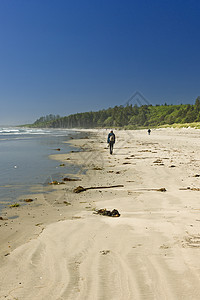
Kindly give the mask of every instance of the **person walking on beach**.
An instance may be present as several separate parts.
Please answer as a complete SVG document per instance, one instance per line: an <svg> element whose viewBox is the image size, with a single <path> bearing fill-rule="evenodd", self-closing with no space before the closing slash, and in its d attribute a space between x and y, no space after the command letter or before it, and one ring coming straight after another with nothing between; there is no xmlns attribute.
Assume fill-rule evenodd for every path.
<svg viewBox="0 0 200 300"><path fill-rule="evenodd" d="M110 154L114 153L113 152L113 148L115 141L115 135L112 130L111 130L109 134L108 133L107 143L109 144L110 148Z"/></svg>
<svg viewBox="0 0 200 300"><path fill-rule="evenodd" d="M148 129L148 135L150 135L151 131L151 129Z"/></svg>

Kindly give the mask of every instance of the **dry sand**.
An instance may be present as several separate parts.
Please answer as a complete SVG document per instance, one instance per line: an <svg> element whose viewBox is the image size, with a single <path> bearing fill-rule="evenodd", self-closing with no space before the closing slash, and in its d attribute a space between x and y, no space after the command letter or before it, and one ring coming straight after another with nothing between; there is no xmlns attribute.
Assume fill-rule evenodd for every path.
<svg viewBox="0 0 200 300"><path fill-rule="evenodd" d="M5 219L0 221L0 235L1 239L0 258L0 299L36 300L77 299L83 300L152 299L200 299L200 190L200 131L192 129L163 129L152 131L151 136L147 135L147 131L116 131L116 143L113 156L109 155L106 145L107 131L103 130L98 131L92 130L90 139L71 140L74 145L82 148L81 152L51 156L63 162L79 164L85 173L76 175L82 181L67 182L63 185L45 187L56 190L48 193L40 191L32 203L17 208L7 209L1 216ZM117 185L125 185L120 188L88 190L79 194L73 193L73 189L79 185L83 187ZM122 216L115 218L95 214L94 209L117 209ZM19 215L17 219L8 219L13 215ZM158 191L165 187L165 192ZM65 201L71 204L66 206Z"/></svg>

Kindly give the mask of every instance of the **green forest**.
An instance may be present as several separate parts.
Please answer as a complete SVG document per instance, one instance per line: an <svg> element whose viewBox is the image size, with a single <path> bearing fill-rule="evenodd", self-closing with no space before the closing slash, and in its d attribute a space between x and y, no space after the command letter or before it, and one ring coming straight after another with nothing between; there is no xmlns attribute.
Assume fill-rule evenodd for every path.
<svg viewBox="0 0 200 300"><path fill-rule="evenodd" d="M30 126L35 127L64 128L111 128L109 127L117 128L132 129L152 127L156 127L164 125L181 124L187 123L200 122L200 95L196 100L194 105L189 104L173 105L143 105L139 106L135 105L120 106L116 106L112 108L105 109L95 112L88 112L72 114L64 117L60 117L59 115L49 115L45 117L41 117Z"/></svg>

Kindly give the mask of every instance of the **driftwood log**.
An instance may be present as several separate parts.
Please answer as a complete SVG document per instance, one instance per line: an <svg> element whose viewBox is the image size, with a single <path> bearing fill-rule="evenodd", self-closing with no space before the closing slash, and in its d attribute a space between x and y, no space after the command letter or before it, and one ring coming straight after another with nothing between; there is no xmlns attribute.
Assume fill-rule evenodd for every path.
<svg viewBox="0 0 200 300"><path fill-rule="evenodd" d="M185 188L181 188L178 190L187 190L196 191L200 191L200 188L196 188L189 187Z"/></svg>
<svg viewBox="0 0 200 300"><path fill-rule="evenodd" d="M79 186L73 190L74 193L78 193L91 189L106 189L111 188L124 187L124 185L114 185L112 186L105 186L95 187L91 187L85 188L81 186Z"/></svg>
<svg viewBox="0 0 200 300"><path fill-rule="evenodd" d="M82 181L79 179L66 177L62 179L64 180L62 181Z"/></svg>
<svg viewBox="0 0 200 300"><path fill-rule="evenodd" d="M167 191L166 188L161 188L157 189L153 188L142 188L144 189L139 189L139 191L152 191L165 192Z"/></svg>

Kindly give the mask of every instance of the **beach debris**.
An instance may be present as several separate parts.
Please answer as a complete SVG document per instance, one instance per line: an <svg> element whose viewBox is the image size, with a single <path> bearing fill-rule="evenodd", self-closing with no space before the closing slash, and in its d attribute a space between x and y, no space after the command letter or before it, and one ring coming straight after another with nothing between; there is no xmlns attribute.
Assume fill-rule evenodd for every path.
<svg viewBox="0 0 200 300"><path fill-rule="evenodd" d="M150 150L139 150L141 151L137 151L140 152L153 152Z"/></svg>
<svg viewBox="0 0 200 300"><path fill-rule="evenodd" d="M126 162L124 162L123 165L131 164L132 163Z"/></svg>
<svg viewBox="0 0 200 300"><path fill-rule="evenodd" d="M65 203L67 207L68 206L72 204L66 201L63 201L64 205Z"/></svg>
<svg viewBox="0 0 200 300"><path fill-rule="evenodd" d="M164 188L160 188L160 189L155 190L157 191L164 192L168 191Z"/></svg>
<svg viewBox="0 0 200 300"><path fill-rule="evenodd" d="M99 252L103 255L108 255L106 254L110 253L110 250L103 250Z"/></svg>
<svg viewBox="0 0 200 300"><path fill-rule="evenodd" d="M79 193L87 190L81 186L79 186L77 187L72 191L75 193Z"/></svg>
<svg viewBox="0 0 200 300"><path fill-rule="evenodd" d="M162 160L161 159L158 159L152 163L158 164L162 163Z"/></svg>
<svg viewBox="0 0 200 300"><path fill-rule="evenodd" d="M179 188L179 190L190 190L190 187L185 187L187 188Z"/></svg>
<svg viewBox="0 0 200 300"><path fill-rule="evenodd" d="M164 166L164 164L162 160L160 159L158 159L152 163L156 164L154 165Z"/></svg>
<svg viewBox="0 0 200 300"><path fill-rule="evenodd" d="M0 220L4 221L5 220L9 220L6 218L4 218L0 216Z"/></svg>
<svg viewBox="0 0 200 300"><path fill-rule="evenodd" d="M19 203L15 203L9 206L10 208L19 207L21 205Z"/></svg>
<svg viewBox="0 0 200 300"><path fill-rule="evenodd" d="M194 177L200 177L200 175L199 174L195 174Z"/></svg>
<svg viewBox="0 0 200 300"><path fill-rule="evenodd" d="M104 170L100 167L96 167L98 166L94 167L93 166L92 170Z"/></svg>
<svg viewBox="0 0 200 300"><path fill-rule="evenodd" d="M170 168L172 168L177 167L175 165L171 165Z"/></svg>
<svg viewBox="0 0 200 300"><path fill-rule="evenodd" d="M141 190L148 191L152 191L165 192L167 191L166 188L161 188L157 189L153 188L144 188L142 189L138 189Z"/></svg>
<svg viewBox="0 0 200 300"><path fill-rule="evenodd" d="M17 167L15 164L14 168L16 169Z"/></svg>
<svg viewBox="0 0 200 300"><path fill-rule="evenodd" d="M192 188L189 187L185 188L181 188L178 190L187 190L196 191L200 191L200 188Z"/></svg>
<svg viewBox="0 0 200 300"><path fill-rule="evenodd" d="M32 199L24 199L24 202L28 202L26 203L31 202L35 200Z"/></svg>
<svg viewBox="0 0 200 300"><path fill-rule="evenodd" d="M10 253L7 253L3 256L7 256L11 254Z"/></svg>
<svg viewBox="0 0 200 300"><path fill-rule="evenodd" d="M64 167L66 165L64 163L59 165L60 167Z"/></svg>
<svg viewBox="0 0 200 300"><path fill-rule="evenodd" d="M96 211L96 214L98 214L106 216L115 217L120 217L120 214L118 210L117 209L113 209L112 211L105 209L100 209Z"/></svg>
<svg viewBox="0 0 200 300"><path fill-rule="evenodd" d="M55 180L54 181L47 183L50 185L57 185L64 184L64 182L59 182Z"/></svg>
<svg viewBox="0 0 200 300"><path fill-rule="evenodd" d="M35 224L35 226L40 226L44 224L42 223L39 223Z"/></svg>
<svg viewBox="0 0 200 300"><path fill-rule="evenodd" d="M59 151L62 149L58 148L56 149L54 149L52 150Z"/></svg>
<svg viewBox="0 0 200 300"><path fill-rule="evenodd" d="M63 181L81 181L81 179L76 178L78 179L74 178L65 177L64 179L63 177Z"/></svg>
<svg viewBox="0 0 200 300"><path fill-rule="evenodd" d="M73 190L74 193L78 193L91 189L106 189L111 188L124 187L124 185L115 185L111 186L106 186L92 187L85 188L81 186L79 186Z"/></svg>

